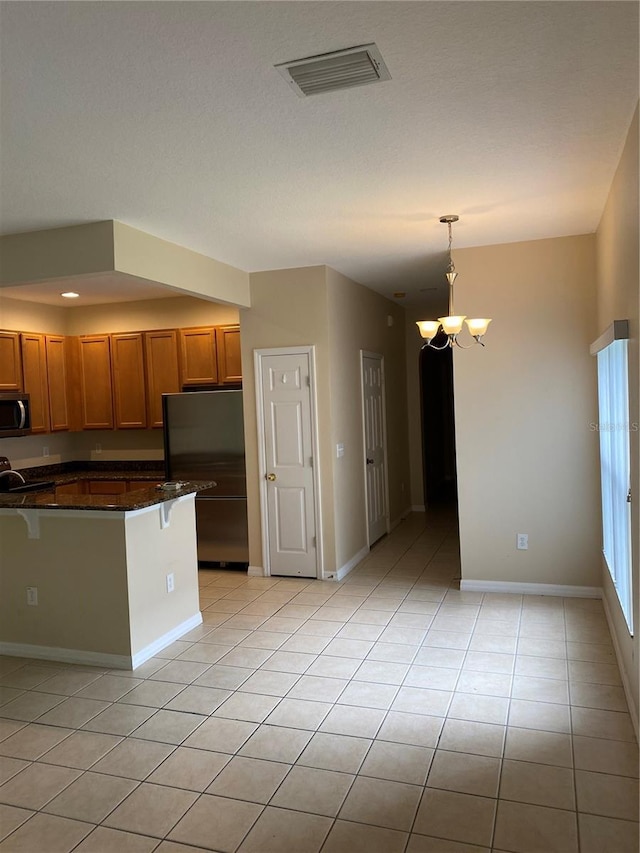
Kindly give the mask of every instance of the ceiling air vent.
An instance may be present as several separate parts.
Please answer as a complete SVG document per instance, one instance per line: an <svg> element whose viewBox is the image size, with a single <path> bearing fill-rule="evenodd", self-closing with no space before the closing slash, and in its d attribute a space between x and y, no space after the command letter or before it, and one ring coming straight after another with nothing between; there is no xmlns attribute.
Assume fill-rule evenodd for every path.
<svg viewBox="0 0 640 853"><path fill-rule="evenodd" d="M392 79L376 45L372 43L279 64L275 67L300 97L323 93Z"/></svg>

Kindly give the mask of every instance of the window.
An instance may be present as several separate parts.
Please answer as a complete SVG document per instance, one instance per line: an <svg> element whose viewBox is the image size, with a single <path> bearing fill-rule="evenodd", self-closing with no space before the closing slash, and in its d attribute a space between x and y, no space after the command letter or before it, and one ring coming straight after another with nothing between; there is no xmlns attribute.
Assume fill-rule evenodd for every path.
<svg viewBox="0 0 640 853"><path fill-rule="evenodd" d="M631 534L630 467L628 368L628 341L624 339L615 339L597 351L599 418L598 428L600 443L600 455L604 557L613 581L630 633L633 633L632 616Z"/></svg>

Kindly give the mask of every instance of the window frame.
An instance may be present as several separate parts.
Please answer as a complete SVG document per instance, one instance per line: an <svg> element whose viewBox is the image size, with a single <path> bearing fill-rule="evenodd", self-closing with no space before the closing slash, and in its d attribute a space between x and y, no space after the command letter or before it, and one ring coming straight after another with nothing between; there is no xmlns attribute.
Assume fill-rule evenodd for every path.
<svg viewBox="0 0 640 853"><path fill-rule="evenodd" d="M630 635L634 634L633 617L633 594L631 542L631 488L628 347L628 321L616 321L591 347L591 353L597 356L599 422L596 427L599 434L603 541L603 556L621 607Z"/></svg>

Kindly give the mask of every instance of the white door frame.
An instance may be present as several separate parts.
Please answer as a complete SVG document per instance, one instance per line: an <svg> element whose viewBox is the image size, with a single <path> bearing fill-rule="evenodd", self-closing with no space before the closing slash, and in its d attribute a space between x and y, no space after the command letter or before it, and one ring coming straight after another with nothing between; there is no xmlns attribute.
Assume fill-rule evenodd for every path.
<svg viewBox="0 0 640 853"><path fill-rule="evenodd" d="M263 358L270 356L307 354L309 361L311 421L313 467L313 480L314 512L316 531L316 577L321 580L324 575L324 565L321 502L320 459L318 437L316 368L315 359L315 346L302 346L292 347L264 348L254 349L254 373L256 397L256 421L258 452L258 470L260 493L260 509L262 556L264 576L270 576L271 572L267 493L266 442L264 424L264 398L262 388L262 372Z"/></svg>
<svg viewBox="0 0 640 853"><path fill-rule="evenodd" d="M364 350L360 350L360 372L363 442L363 475L366 501L365 508L367 523L367 544L369 544L368 497L368 490L366 464L366 436L364 391L364 361L366 357L380 360L381 372L382 415L383 447L384 487L386 534L391 533L388 476L387 424L386 413L385 361L382 354Z"/></svg>

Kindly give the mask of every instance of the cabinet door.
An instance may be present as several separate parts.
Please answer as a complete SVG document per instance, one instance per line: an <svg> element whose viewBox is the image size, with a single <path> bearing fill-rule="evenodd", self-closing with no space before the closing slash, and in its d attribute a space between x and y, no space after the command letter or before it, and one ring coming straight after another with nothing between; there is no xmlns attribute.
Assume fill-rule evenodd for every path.
<svg viewBox="0 0 640 853"><path fill-rule="evenodd" d="M132 481L127 481L127 491L135 491L145 489L151 489L156 487L157 482L152 480L142 481L130 480Z"/></svg>
<svg viewBox="0 0 640 853"><path fill-rule="evenodd" d="M205 328L183 329L179 330L181 363L181 385L186 386L212 384L216 384L218 380L215 337L215 327Z"/></svg>
<svg viewBox="0 0 640 853"><path fill-rule="evenodd" d="M148 427L161 427L163 423L162 416L162 393L175 393L180 391L180 379L178 365L178 338L176 330L162 330L158 331L146 332L144 336L147 374L146 381L148 417Z"/></svg>
<svg viewBox="0 0 640 853"><path fill-rule="evenodd" d="M22 385L22 372L21 365L19 332L0 331L0 392L5 391L18 391L23 390Z"/></svg>
<svg viewBox="0 0 640 853"><path fill-rule="evenodd" d="M45 335L49 405L50 427L52 432L70 429L70 421L69 402L67 392L67 366L65 338L61 336Z"/></svg>
<svg viewBox="0 0 640 853"><path fill-rule="evenodd" d="M127 483L123 480L112 481L104 480L89 480L88 487L89 494L100 495L122 494L127 491Z"/></svg>
<svg viewBox="0 0 640 853"><path fill-rule="evenodd" d="M242 382L242 374L240 340L240 329L238 325L216 327L216 338L218 369L218 383L223 384L238 384Z"/></svg>
<svg viewBox="0 0 640 853"><path fill-rule="evenodd" d="M73 495L86 494L88 491L87 486L87 482L83 480L79 480L73 482L57 486L55 490L56 498L66 495Z"/></svg>
<svg viewBox="0 0 640 853"><path fill-rule="evenodd" d="M112 400L111 365L110 360L110 343L108 334L79 337L80 385L82 429L110 429L114 427Z"/></svg>
<svg viewBox="0 0 640 853"><path fill-rule="evenodd" d="M111 334L111 351L113 394L115 414L115 426L120 429L143 428L147 426L143 344L142 333Z"/></svg>
<svg viewBox="0 0 640 853"><path fill-rule="evenodd" d="M45 342L45 336L37 333L20 333L24 389L30 395L31 429L33 433L43 433L49 431L49 410Z"/></svg>

